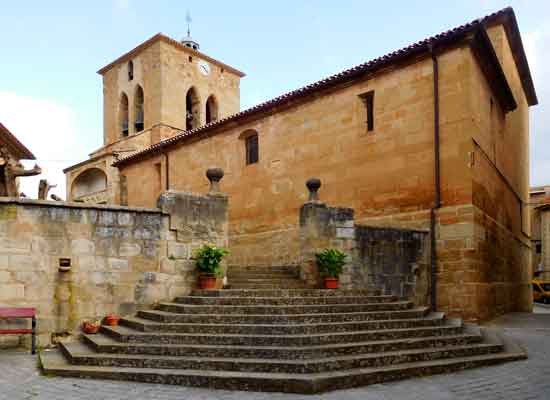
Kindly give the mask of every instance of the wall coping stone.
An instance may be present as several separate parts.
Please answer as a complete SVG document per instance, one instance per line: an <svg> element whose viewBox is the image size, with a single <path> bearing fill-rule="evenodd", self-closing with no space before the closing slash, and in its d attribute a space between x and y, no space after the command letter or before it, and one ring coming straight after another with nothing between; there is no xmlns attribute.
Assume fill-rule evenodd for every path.
<svg viewBox="0 0 550 400"><path fill-rule="evenodd" d="M155 208L133 207L114 205L88 204L89 203L71 202L60 201L40 200L20 198L0 197L0 204L11 204L27 206L56 207L82 209L87 209L111 211L136 212L163 214L162 210Z"/></svg>

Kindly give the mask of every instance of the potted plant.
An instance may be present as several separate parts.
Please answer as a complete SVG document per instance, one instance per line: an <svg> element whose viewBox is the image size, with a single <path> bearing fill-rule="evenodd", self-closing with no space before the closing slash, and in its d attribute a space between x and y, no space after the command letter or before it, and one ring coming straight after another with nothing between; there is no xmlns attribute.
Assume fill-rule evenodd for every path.
<svg viewBox="0 0 550 400"><path fill-rule="evenodd" d="M100 327L100 321L86 321L88 320L84 321L82 327L83 331L87 334L94 334L98 332Z"/></svg>
<svg viewBox="0 0 550 400"><path fill-rule="evenodd" d="M114 314L110 314L106 316L105 315L104 322L105 324L111 326L117 326L121 318L120 316Z"/></svg>
<svg viewBox="0 0 550 400"><path fill-rule="evenodd" d="M336 249L324 249L321 253L317 253L316 256L317 263L320 275L324 278L324 286L328 289L339 289L339 276L342 272L345 264L346 254Z"/></svg>
<svg viewBox="0 0 550 400"><path fill-rule="evenodd" d="M216 278L221 275L221 269L220 265L222 260L229 252L224 248L207 245L205 245L195 251L194 258L196 261L196 266L200 273L199 280L201 289L215 289L216 285Z"/></svg>

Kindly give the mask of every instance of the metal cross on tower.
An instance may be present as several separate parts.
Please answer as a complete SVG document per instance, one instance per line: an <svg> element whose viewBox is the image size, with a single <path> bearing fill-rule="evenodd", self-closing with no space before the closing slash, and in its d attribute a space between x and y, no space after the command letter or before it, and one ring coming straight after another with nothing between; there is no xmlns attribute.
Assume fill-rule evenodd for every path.
<svg viewBox="0 0 550 400"><path fill-rule="evenodd" d="M186 14L187 30L187 36L190 37L190 24L192 21L192 17L191 19L190 13L188 10Z"/></svg>

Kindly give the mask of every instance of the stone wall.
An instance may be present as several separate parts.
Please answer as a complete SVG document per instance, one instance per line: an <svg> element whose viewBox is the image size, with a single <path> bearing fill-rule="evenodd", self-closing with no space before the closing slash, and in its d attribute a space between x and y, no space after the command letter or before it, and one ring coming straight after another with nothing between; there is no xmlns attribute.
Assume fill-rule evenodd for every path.
<svg viewBox="0 0 550 400"><path fill-rule="evenodd" d="M300 267L301 277L311 287L317 287L322 284L316 263L315 254L326 248L334 248L343 252L348 256L340 281L341 287L348 289L379 289L383 294L394 295L413 299L417 305L428 305L430 296L429 242L427 233L422 231L364 226L355 224L354 217L354 210L350 208L329 207L319 201L316 192L321 182L310 179L307 184L311 192L310 199L300 210Z"/></svg>
<svg viewBox="0 0 550 400"><path fill-rule="evenodd" d="M84 319L99 319L109 313L125 315L156 302L187 294L196 283L195 267L191 255L194 249L208 243L227 246L227 197L220 194L202 195L177 192L167 192L160 196L158 209L147 209L107 206L92 206L80 204L0 198L0 306L17 306L36 307L38 316L39 345L48 345L54 335L69 334L76 329ZM61 259L70 259L70 269L63 273L60 268ZM20 338L2 339L16 345Z"/></svg>
<svg viewBox="0 0 550 400"><path fill-rule="evenodd" d="M404 229L384 228L355 225L358 259L352 277L352 281L356 285L362 286L371 285L382 290L382 294L390 294L414 299L416 305L429 305L430 295L429 235L425 232Z"/></svg>
<svg viewBox="0 0 550 400"><path fill-rule="evenodd" d="M354 220L354 210L350 208L341 208L329 207L322 203L310 201L303 206L300 211L300 277L311 287L319 287L322 283L318 271L315 254L327 248L338 249L347 255L347 261L340 279L341 288L351 289L354 284L351 279L354 268L356 246Z"/></svg>

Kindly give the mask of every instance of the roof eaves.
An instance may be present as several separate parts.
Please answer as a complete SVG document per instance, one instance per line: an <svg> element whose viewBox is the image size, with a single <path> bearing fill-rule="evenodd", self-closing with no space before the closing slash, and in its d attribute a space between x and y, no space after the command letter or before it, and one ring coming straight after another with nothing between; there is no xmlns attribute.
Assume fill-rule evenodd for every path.
<svg viewBox="0 0 550 400"><path fill-rule="evenodd" d="M36 158L32 152L22 143L18 140L16 136L9 131L1 122L0 125L0 132L4 133L7 144L12 148L12 151L16 151L16 155L19 159L36 160Z"/></svg>
<svg viewBox="0 0 550 400"><path fill-rule="evenodd" d="M470 47L474 55L479 60L479 65L491 89L505 114L517 108L517 103L515 99L511 88L497 56L491 41L484 27L480 24L470 43Z"/></svg>
<svg viewBox="0 0 550 400"><path fill-rule="evenodd" d="M373 73L385 67L419 55L426 52L442 48L465 39L469 35L479 30L481 24L485 24L507 14L513 15L513 10L509 7L494 13L423 40L383 56L351 68L277 97L207 125L181 133L121 159L112 164L116 167L122 166L132 161L155 153L190 137L199 135L244 118L273 108L279 105L324 89L342 82L354 79L369 73ZM507 102L507 107L511 107L511 102Z"/></svg>
<svg viewBox="0 0 550 400"><path fill-rule="evenodd" d="M491 24L502 23L504 27L506 34L519 75L522 86L529 106L533 106L538 104L538 100L531 74L528 62L515 13L511 7L507 7L485 22L489 25Z"/></svg>

